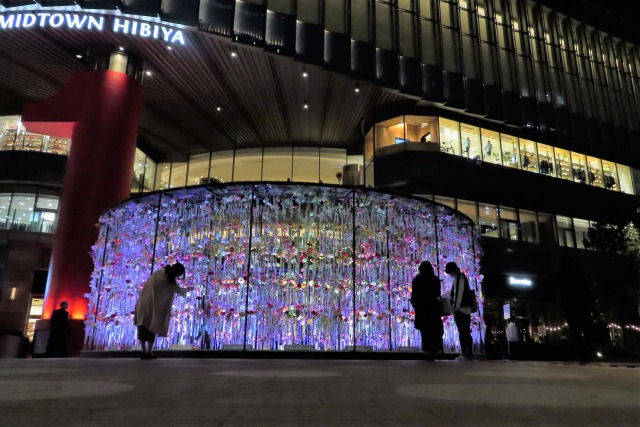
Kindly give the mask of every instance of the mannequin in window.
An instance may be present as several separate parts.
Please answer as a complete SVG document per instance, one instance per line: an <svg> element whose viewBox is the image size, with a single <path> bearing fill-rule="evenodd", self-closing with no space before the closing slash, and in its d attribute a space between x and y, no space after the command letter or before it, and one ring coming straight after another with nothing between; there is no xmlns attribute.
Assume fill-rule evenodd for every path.
<svg viewBox="0 0 640 427"><path fill-rule="evenodd" d="M487 158L490 158L492 153L492 148L493 148L491 143L488 139L483 149Z"/></svg>
<svg viewBox="0 0 640 427"><path fill-rule="evenodd" d="M464 153L466 157L469 157L469 153L470 149L471 141L469 137L468 137L462 141L462 148Z"/></svg>
<svg viewBox="0 0 640 427"><path fill-rule="evenodd" d="M530 160L527 154L526 153L523 155L523 159L522 166L523 168L527 168L530 164Z"/></svg>

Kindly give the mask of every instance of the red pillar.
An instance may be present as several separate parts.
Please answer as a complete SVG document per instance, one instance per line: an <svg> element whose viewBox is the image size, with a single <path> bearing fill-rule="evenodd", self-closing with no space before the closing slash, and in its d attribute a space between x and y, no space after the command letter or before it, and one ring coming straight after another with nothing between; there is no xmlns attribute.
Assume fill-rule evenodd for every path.
<svg viewBox="0 0 640 427"><path fill-rule="evenodd" d="M82 348L84 333L84 320L87 313L87 301L84 296L89 290L90 277L93 269L90 251L97 238L98 232L96 225L100 215L110 206L127 198L130 194L138 125L142 99L142 84L124 73L106 70L77 72L59 93L47 100L25 106L22 118L23 124L29 132L68 137L72 139L63 186L57 226L44 304L43 319L49 319L62 300L68 301L72 332L69 341L69 355L77 355Z"/></svg>

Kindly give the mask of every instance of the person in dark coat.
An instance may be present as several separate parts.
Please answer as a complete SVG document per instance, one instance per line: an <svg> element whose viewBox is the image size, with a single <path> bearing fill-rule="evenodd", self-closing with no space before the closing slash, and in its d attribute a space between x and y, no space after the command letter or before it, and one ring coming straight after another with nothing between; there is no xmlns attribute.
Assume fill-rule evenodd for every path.
<svg viewBox="0 0 640 427"><path fill-rule="evenodd" d="M68 319L70 314L66 310L68 307L68 301L61 301L59 309L53 311L50 322L50 332L46 350L46 355L49 357L67 357L67 345L66 341L69 330Z"/></svg>
<svg viewBox="0 0 640 427"><path fill-rule="evenodd" d="M419 330L421 334L422 344L422 350L426 352L428 360L433 360L441 354L443 350L443 326L441 316L440 280L434 273L434 269L430 262L424 260L419 267L419 274L412 280L412 292L410 300L415 312L415 328Z"/></svg>

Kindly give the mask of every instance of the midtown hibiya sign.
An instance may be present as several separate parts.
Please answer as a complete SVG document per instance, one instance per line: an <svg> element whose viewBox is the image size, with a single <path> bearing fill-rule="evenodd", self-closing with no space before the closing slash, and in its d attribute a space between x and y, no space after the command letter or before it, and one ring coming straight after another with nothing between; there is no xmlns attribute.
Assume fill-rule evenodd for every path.
<svg viewBox="0 0 640 427"><path fill-rule="evenodd" d="M169 44L176 44L185 45L185 37L181 30L158 22L142 21L117 16L107 15L72 13L33 12L29 13L20 13L0 14L0 33L8 30L40 28L47 29L62 29L96 31L106 31L145 38L161 40Z"/></svg>

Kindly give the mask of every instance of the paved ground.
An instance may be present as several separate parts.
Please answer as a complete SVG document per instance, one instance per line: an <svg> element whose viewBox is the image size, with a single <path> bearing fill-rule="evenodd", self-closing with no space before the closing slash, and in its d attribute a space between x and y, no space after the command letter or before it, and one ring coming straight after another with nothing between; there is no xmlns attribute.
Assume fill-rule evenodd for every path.
<svg viewBox="0 0 640 427"><path fill-rule="evenodd" d="M401 426L531 426L547 425L570 426L640 426L640 367L601 365L560 364L536 362L480 362L396 360L391 361L369 360L162 359L147 361L136 359L76 359L0 359L0 425L5 426L205 426L264 426L294 425L361 426L378 425Z"/></svg>

